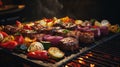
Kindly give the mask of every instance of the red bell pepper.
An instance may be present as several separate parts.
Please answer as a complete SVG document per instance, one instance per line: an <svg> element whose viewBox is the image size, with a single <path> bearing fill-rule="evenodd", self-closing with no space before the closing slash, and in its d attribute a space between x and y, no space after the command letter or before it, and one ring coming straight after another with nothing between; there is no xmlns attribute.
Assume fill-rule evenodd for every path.
<svg viewBox="0 0 120 67"><path fill-rule="evenodd" d="M25 29L32 30L32 27L27 25L26 24L23 28Z"/></svg>
<svg viewBox="0 0 120 67"><path fill-rule="evenodd" d="M44 18L44 21L47 22L52 22L54 20L50 19Z"/></svg>
<svg viewBox="0 0 120 67"><path fill-rule="evenodd" d="M8 36L9 35L5 32L1 31L0 32L3 36L4 37Z"/></svg>
<svg viewBox="0 0 120 67"><path fill-rule="evenodd" d="M15 48L18 44L16 41L7 41L9 42L1 43L0 45L1 47L6 48L11 50Z"/></svg>
<svg viewBox="0 0 120 67"><path fill-rule="evenodd" d="M20 27L19 26L23 24L21 22L17 20L16 22L16 26Z"/></svg>
<svg viewBox="0 0 120 67"><path fill-rule="evenodd" d="M99 28L99 26L91 26L91 28Z"/></svg>
<svg viewBox="0 0 120 67"><path fill-rule="evenodd" d="M30 52L26 55L28 56L26 57L36 59L43 60L47 60L48 58L48 52L46 50L40 51L42 50L36 50L38 51Z"/></svg>
<svg viewBox="0 0 120 67"><path fill-rule="evenodd" d="M15 41L19 44L23 44L24 42L24 37L21 35L19 35L15 37Z"/></svg>

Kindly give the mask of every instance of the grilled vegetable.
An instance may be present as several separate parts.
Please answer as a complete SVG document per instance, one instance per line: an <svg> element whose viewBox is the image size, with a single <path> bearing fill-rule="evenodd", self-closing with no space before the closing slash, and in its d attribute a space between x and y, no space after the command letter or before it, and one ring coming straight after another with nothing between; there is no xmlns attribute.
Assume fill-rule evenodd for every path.
<svg viewBox="0 0 120 67"><path fill-rule="evenodd" d="M0 32L0 41L4 40L3 39L3 36Z"/></svg>
<svg viewBox="0 0 120 67"><path fill-rule="evenodd" d="M17 43L19 44L23 44L24 42L24 37L21 35L19 35L15 37L15 41L19 42Z"/></svg>
<svg viewBox="0 0 120 67"><path fill-rule="evenodd" d="M16 41L7 41L9 42L1 43L0 45L1 47L6 48L12 50L18 45Z"/></svg>
<svg viewBox="0 0 120 67"><path fill-rule="evenodd" d="M51 47L48 49L48 53L51 57L51 58L55 59L59 59L64 57L64 54L59 48L55 47Z"/></svg>
<svg viewBox="0 0 120 67"><path fill-rule="evenodd" d="M45 50L40 51L42 50L40 50L36 50L38 51L30 52L26 55L28 56L26 57L36 59L43 60L47 60L48 58L48 52Z"/></svg>
<svg viewBox="0 0 120 67"><path fill-rule="evenodd" d="M46 50L51 46L51 43L48 41L41 41L41 42Z"/></svg>
<svg viewBox="0 0 120 67"><path fill-rule="evenodd" d="M30 39L29 37L25 37L24 42L24 43L29 47L31 43L36 41L36 37L35 39Z"/></svg>
<svg viewBox="0 0 120 67"><path fill-rule="evenodd" d="M119 25L117 24L115 25L111 25L109 28L110 31L116 33L118 31L119 27Z"/></svg>
<svg viewBox="0 0 120 67"><path fill-rule="evenodd" d="M5 37L9 35L5 32L1 31L0 31L0 34L4 35L2 36Z"/></svg>
<svg viewBox="0 0 120 67"><path fill-rule="evenodd" d="M52 36L46 35L44 38L45 40L50 42L52 45L53 46L58 46L58 42L59 43L62 38L63 40L63 37L61 36Z"/></svg>
<svg viewBox="0 0 120 67"><path fill-rule="evenodd" d="M10 35L6 37L1 41L4 42L13 41L14 40L14 36L12 35Z"/></svg>
<svg viewBox="0 0 120 67"><path fill-rule="evenodd" d="M33 44L32 42L30 46L29 46L27 51L30 52L32 52L38 50L43 50L44 48L42 44L43 43L37 42L33 42Z"/></svg>

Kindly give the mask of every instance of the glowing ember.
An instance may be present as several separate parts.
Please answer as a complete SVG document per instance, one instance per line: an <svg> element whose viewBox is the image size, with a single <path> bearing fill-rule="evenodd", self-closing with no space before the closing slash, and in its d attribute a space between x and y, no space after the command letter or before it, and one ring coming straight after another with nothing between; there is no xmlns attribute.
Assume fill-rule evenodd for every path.
<svg viewBox="0 0 120 67"><path fill-rule="evenodd" d="M83 60L84 60L84 59L80 57L80 58L77 59Z"/></svg>
<svg viewBox="0 0 120 67"><path fill-rule="evenodd" d="M65 67L70 67L67 65L65 65Z"/></svg>
<svg viewBox="0 0 120 67"><path fill-rule="evenodd" d="M85 58L89 58L89 56L85 56Z"/></svg>
<svg viewBox="0 0 120 67"><path fill-rule="evenodd" d="M85 62L81 60L78 60L79 63L84 64L85 64Z"/></svg>
<svg viewBox="0 0 120 67"><path fill-rule="evenodd" d="M89 56L93 56L93 54L91 53L86 54Z"/></svg>
<svg viewBox="0 0 120 67"><path fill-rule="evenodd" d="M90 67L95 67L95 64L90 64Z"/></svg>

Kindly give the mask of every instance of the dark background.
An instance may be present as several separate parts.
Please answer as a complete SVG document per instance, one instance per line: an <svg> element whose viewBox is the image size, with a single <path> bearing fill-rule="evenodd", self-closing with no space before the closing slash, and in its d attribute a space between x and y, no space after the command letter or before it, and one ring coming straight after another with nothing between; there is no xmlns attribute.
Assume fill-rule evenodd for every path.
<svg viewBox="0 0 120 67"><path fill-rule="evenodd" d="M120 7L120 3L119 5L120 2L117 0L55 0L47 1L49 0L44 0L44 3L43 0L33 0L33 3L32 0L28 0L30 1L26 1L29 8L32 8L29 10L33 11L32 14L33 12L33 17L35 16L36 18L36 16L40 18L47 17L55 17L53 16L60 17L69 16L76 19L84 19L82 20L94 18L99 20L106 19L107 19L113 23L119 23L120 21L120 12L119 14L120 10L119 11ZM49 11L53 11L55 13L53 14L49 13L44 11L44 7L48 8ZM41 8L37 6L40 6L41 3L43 7L43 8L41 7ZM59 2L54 2L57 1ZM30 7L29 5L30 3ZM33 4L34 3L36 4Z"/></svg>
<svg viewBox="0 0 120 67"><path fill-rule="evenodd" d="M26 5L25 9L24 9L21 11L17 13L13 13L16 15L20 15L21 18L23 18L19 20L24 21L29 21L36 20L40 19L44 17L50 18L55 17L55 16L59 18L60 17L69 16L75 19L77 19L88 20L93 18L99 20L107 19L108 20L112 23L119 23L120 21L120 9L119 11L120 7L119 0L1 0L5 3L3 4L24 4ZM12 16L14 14L8 15L10 14L5 14L8 16Z"/></svg>

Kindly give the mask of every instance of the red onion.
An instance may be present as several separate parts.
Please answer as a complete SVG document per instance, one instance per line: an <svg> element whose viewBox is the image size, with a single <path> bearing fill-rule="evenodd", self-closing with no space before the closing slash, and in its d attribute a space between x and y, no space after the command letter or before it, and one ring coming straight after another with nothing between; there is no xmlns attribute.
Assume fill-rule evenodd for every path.
<svg viewBox="0 0 120 67"><path fill-rule="evenodd" d="M76 28L82 32L87 31L85 30L89 30L89 27L81 27L79 26Z"/></svg>
<svg viewBox="0 0 120 67"><path fill-rule="evenodd" d="M101 26L100 29L102 35L108 35L109 31L107 26Z"/></svg>
<svg viewBox="0 0 120 67"><path fill-rule="evenodd" d="M93 32L94 33L94 37L99 37L101 34L100 28L89 28L91 29L85 31L89 32Z"/></svg>
<svg viewBox="0 0 120 67"><path fill-rule="evenodd" d="M61 39L63 39L63 37L61 36L47 36L49 37L45 36L44 38L46 41L50 41L53 46L57 46Z"/></svg>

